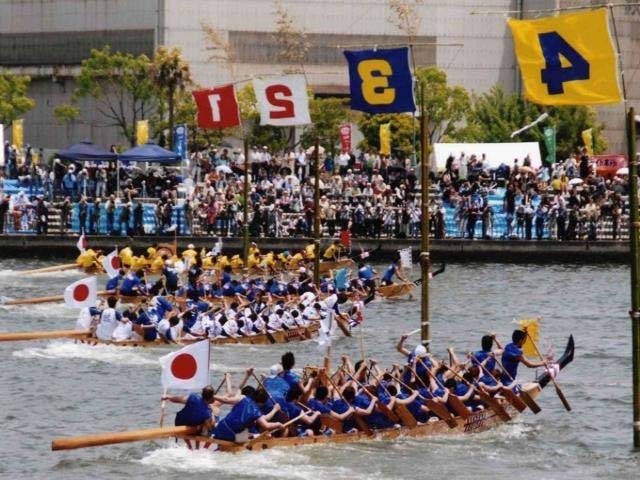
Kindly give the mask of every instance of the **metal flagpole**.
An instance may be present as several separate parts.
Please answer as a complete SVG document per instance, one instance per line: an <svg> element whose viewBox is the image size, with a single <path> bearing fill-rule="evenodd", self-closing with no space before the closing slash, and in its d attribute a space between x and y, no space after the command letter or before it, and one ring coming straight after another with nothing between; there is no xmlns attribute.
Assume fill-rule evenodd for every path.
<svg viewBox="0 0 640 480"><path fill-rule="evenodd" d="M420 85L421 97L421 180L422 188L421 192L422 206L422 237L420 259L422 270L422 278L421 291L422 295L421 314L422 319L421 324L421 342L429 352L430 350L430 333L429 310L429 273L430 269L429 246L429 235L430 231L429 212L429 157L428 153L429 143L428 121L425 100L425 85L422 81Z"/></svg>

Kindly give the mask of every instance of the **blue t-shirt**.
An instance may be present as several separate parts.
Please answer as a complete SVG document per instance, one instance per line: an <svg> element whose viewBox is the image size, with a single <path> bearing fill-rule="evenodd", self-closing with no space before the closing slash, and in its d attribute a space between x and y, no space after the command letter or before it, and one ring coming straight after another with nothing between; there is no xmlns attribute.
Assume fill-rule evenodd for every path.
<svg viewBox="0 0 640 480"><path fill-rule="evenodd" d="M262 414L256 403L248 397L245 397L234 406L226 417L217 424L213 432L213 437L223 440L234 441L236 434L241 432L250 426L254 422L260 418Z"/></svg>
<svg viewBox="0 0 640 480"><path fill-rule="evenodd" d="M417 421L423 423L427 421L428 417L427 413L422 410L423 400L418 396L417 398L406 406L409 411ZM404 392L399 392L396 397L403 400L411 396Z"/></svg>
<svg viewBox="0 0 640 480"><path fill-rule="evenodd" d="M510 379L515 379L517 375L517 371L519 362L518 357L522 356L522 350L518 346L513 343L506 344L506 346L502 355L502 361L505 371L502 376L501 380L504 385L509 384L513 381Z"/></svg>
<svg viewBox="0 0 640 480"><path fill-rule="evenodd" d="M283 372L283 379L286 381L289 386L292 386L300 383L300 376L295 373L289 370Z"/></svg>
<svg viewBox="0 0 640 480"><path fill-rule="evenodd" d="M397 265L394 261L391 265L385 272L384 277L383 275L382 281L387 282L391 282L394 275L395 275L397 267Z"/></svg>
<svg viewBox="0 0 640 480"><path fill-rule="evenodd" d="M472 363L475 365L480 365L489 355L492 352L481 350L474 353L472 359ZM495 358L491 358L485 363L485 368L489 371L493 371L495 367L496 363Z"/></svg>
<svg viewBox="0 0 640 480"><path fill-rule="evenodd" d="M364 417L365 422L372 428L377 429L389 428L394 424L381 412L374 409L371 414ZM371 402L370 397L363 393L358 395L357 394L351 406L363 409L367 409Z"/></svg>
<svg viewBox="0 0 640 480"><path fill-rule="evenodd" d="M184 407L176 414L175 425L180 426L184 425L189 426L200 425L211 417L211 410L209 406L202 398L199 394L193 393L188 396L187 402Z"/></svg>
<svg viewBox="0 0 640 480"><path fill-rule="evenodd" d="M340 398L334 401L331 406L332 411L337 412L335 413L341 414L345 413L350 407L344 400ZM343 427L344 431L348 431L355 428L355 423L352 416L351 416L343 421Z"/></svg>
<svg viewBox="0 0 640 480"><path fill-rule="evenodd" d="M331 412L331 408L330 404L325 404L318 400L314 398L311 398L307 403L309 408L315 411L318 411L323 414L328 414Z"/></svg>
<svg viewBox="0 0 640 480"><path fill-rule="evenodd" d="M124 279L120 287L120 293L124 295L134 296L138 294L137 287L141 285L141 280L136 276L130 277L132 276L128 276L124 278Z"/></svg>
<svg viewBox="0 0 640 480"><path fill-rule="evenodd" d="M275 377L269 377L264 379L263 383L266 390L275 398L284 398L289 390L290 386L284 378L277 376Z"/></svg>
<svg viewBox="0 0 640 480"><path fill-rule="evenodd" d="M360 278L364 280L369 280L373 278L374 274L372 267L368 265L365 266L359 269L358 273L359 277Z"/></svg>
<svg viewBox="0 0 640 480"><path fill-rule="evenodd" d="M118 274L112 278L107 281L106 286L106 290L116 290L119 284L119 283L123 278L124 277Z"/></svg>

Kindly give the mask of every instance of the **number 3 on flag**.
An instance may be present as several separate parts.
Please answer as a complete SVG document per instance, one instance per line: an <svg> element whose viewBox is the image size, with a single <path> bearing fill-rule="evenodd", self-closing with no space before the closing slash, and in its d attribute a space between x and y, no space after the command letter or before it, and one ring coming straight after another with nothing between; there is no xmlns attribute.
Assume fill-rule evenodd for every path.
<svg viewBox="0 0 640 480"><path fill-rule="evenodd" d="M522 75L526 98L534 103L550 105L612 104L620 102L621 98L618 80L616 55L608 28L607 12L604 8L591 11L532 20L518 20L510 19L508 22L514 38L515 51Z"/></svg>

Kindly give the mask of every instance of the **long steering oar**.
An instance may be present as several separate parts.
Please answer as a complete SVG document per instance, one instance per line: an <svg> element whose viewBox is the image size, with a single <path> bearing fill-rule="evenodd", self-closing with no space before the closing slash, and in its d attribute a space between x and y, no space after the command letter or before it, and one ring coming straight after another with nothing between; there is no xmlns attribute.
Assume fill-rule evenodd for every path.
<svg viewBox="0 0 640 480"><path fill-rule="evenodd" d="M91 338L91 332L88 330L58 330L56 331L42 331L26 332L4 333L0 333L0 342L7 341L22 341L48 339L82 339Z"/></svg>
<svg viewBox="0 0 640 480"><path fill-rule="evenodd" d="M536 353L547 369L549 373L549 377L554 385L555 390L563 405L567 411L571 411L572 409L569 403L557 382L556 381L546 360L541 354L537 346L532 337L525 327L525 332L530 341L533 346Z"/></svg>

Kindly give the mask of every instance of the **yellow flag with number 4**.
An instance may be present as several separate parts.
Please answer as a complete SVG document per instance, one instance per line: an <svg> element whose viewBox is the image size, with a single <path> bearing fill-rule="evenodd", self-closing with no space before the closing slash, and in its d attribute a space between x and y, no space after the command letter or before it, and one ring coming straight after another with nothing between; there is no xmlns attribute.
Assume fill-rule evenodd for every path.
<svg viewBox="0 0 640 480"><path fill-rule="evenodd" d="M530 20L521 20L509 19L508 23L513 35L516 55L521 70L524 86L525 98L534 103L545 105L587 105L620 103L621 99L618 77L617 59L608 25L607 11L603 8L584 12Z"/></svg>

